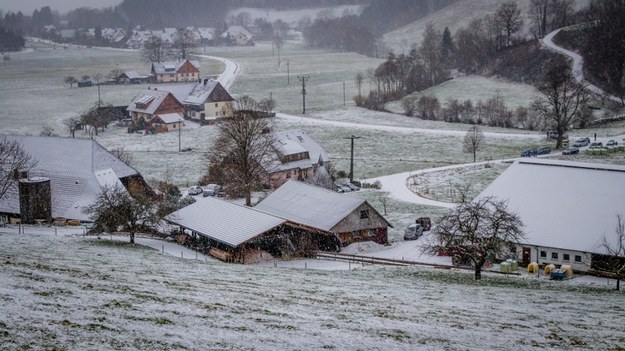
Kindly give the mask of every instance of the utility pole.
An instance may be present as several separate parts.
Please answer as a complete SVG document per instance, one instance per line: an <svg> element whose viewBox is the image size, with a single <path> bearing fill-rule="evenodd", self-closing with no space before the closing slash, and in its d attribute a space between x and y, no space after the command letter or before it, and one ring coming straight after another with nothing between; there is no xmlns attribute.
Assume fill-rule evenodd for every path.
<svg viewBox="0 0 625 351"><path fill-rule="evenodd" d="M353 135L351 137L345 138L343 139L351 139L351 143L350 160L350 170L349 175L350 183L353 183L353 166L354 146L354 139L359 139L362 137L358 137Z"/></svg>
<svg viewBox="0 0 625 351"><path fill-rule="evenodd" d="M179 131L178 135L179 147L179 152L181 152L181 130L182 124L180 121L178 124L178 133Z"/></svg>
<svg viewBox="0 0 625 351"><path fill-rule="evenodd" d="M305 85L306 87L306 82L309 78L309 76L297 76L298 80L302 82L302 88L303 106L303 112L301 113L305 114L306 109L306 105L305 100L306 92Z"/></svg>
<svg viewBox="0 0 625 351"><path fill-rule="evenodd" d="M345 81L343 81L343 104L345 107L346 103L346 98L345 85Z"/></svg>
<svg viewBox="0 0 625 351"><path fill-rule="evenodd" d="M289 64L289 60L290 59L286 58L279 61L278 66L279 69L281 64L281 63L285 61L286 61L287 69L287 85L290 85L290 77Z"/></svg>

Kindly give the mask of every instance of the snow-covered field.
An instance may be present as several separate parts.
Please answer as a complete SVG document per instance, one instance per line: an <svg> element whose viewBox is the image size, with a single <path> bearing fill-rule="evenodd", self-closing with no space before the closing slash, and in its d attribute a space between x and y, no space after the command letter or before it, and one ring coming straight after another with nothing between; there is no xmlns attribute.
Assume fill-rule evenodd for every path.
<svg viewBox="0 0 625 351"><path fill-rule="evenodd" d="M613 286L590 286L572 281L554 282L530 277L526 279L488 275L479 283L472 282L472 274L417 268L358 267L352 270L332 271L246 266L180 259L155 250L114 241L76 236L21 235L0 233L0 345L5 349L146 349L154 350L191 349L274 350L278 349L397 350L615 350L625 348L625 295L611 290Z"/></svg>
<svg viewBox="0 0 625 351"><path fill-rule="evenodd" d="M300 20L308 18L306 19L313 21L320 15L327 17L340 17L347 14L360 14L363 8L359 5L344 5L346 6L326 7L314 7L306 9L288 10L268 9L247 7L239 8L231 11L227 14L228 18L235 17L241 13L246 13L250 15L252 22L257 18L261 18L272 23L278 20L288 23L292 26L296 26Z"/></svg>

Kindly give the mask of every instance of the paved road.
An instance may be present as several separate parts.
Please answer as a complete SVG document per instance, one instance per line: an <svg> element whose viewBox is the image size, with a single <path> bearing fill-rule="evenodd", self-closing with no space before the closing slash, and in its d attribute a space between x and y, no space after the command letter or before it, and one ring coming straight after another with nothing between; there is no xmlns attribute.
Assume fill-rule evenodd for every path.
<svg viewBox="0 0 625 351"><path fill-rule="evenodd" d="M557 29L546 35L543 39L543 44L548 48L571 58L573 62L572 72L577 82L587 85L587 89L598 95L607 96L609 99L619 103L623 103L621 99L615 96L608 94L600 88L590 83L584 79L583 68L583 59L581 55L556 45L553 41L553 39L561 30L570 27L566 27Z"/></svg>

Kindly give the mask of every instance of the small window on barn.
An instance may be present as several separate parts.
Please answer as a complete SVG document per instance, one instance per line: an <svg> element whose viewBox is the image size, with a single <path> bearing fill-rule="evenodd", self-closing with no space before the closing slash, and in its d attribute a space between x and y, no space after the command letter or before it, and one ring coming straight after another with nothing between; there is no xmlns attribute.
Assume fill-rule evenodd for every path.
<svg viewBox="0 0 625 351"><path fill-rule="evenodd" d="M291 171L287 171L286 174L286 178L290 178L291 177L290 172Z"/></svg>
<svg viewBox="0 0 625 351"><path fill-rule="evenodd" d="M546 258L547 256L547 252L545 251L540 251L540 257L542 258Z"/></svg>
<svg viewBox="0 0 625 351"><path fill-rule="evenodd" d="M218 107L218 103L215 103L215 107Z"/></svg>
<svg viewBox="0 0 625 351"><path fill-rule="evenodd" d="M570 255L565 253L564 255L563 253L563 260L566 261L570 261Z"/></svg>
<svg viewBox="0 0 625 351"><path fill-rule="evenodd" d="M368 219L369 217L369 210L361 210L360 213L360 219Z"/></svg>
<svg viewBox="0 0 625 351"><path fill-rule="evenodd" d="M582 256L580 255L575 255L575 262L582 262Z"/></svg>
<svg viewBox="0 0 625 351"><path fill-rule="evenodd" d="M559 256L557 252L552 252L551 257L552 259L557 260Z"/></svg>

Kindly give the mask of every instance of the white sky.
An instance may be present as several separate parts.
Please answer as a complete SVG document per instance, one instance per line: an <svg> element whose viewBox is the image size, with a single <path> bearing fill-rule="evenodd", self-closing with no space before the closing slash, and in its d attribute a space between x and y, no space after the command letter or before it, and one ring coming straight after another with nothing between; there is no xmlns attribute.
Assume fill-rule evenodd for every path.
<svg viewBox="0 0 625 351"><path fill-rule="evenodd" d="M120 4L122 0L0 0L0 9L4 13L21 11L25 15L32 15L34 10L48 5L53 11L57 10L62 14L74 9L81 7L101 8L114 6Z"/></svg>

